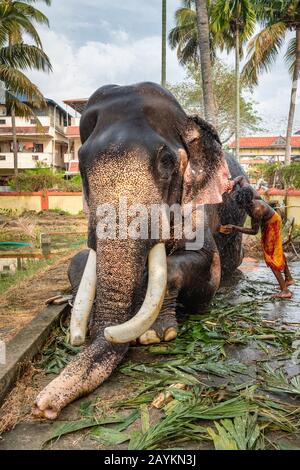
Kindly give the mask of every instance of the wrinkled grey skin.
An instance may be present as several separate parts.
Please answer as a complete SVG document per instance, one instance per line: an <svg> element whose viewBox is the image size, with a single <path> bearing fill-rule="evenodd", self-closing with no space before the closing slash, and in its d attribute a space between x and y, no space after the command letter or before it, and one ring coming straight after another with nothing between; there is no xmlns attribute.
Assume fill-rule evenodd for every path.
<svg viewBox="0 0 300 470"><path fill-rule="evenodd" d="M173 96L161 87L150 82L126 87L112 85L100 88L90 99L81 120L81 135L80 166L85 197L89 208L89 223L88 246L97 252L97 293L90 319L90 343L38 397L36 403L36 412L53 420L63 407L75 399L93 390L108 377L127 352L128 345L111 345L104 337L104 329L108 326L122 324L136 314L143 301L147 284L147 256L157 240L101 240L96 237L97 208L100 204L107 203L118 206L120 196L127 197L128 204L141 203L149 208L151 204L172 203L185 204L202 196L208 188L213 191L224 160L219 138L214 129L198 117L188 117ZM167 292L159 317L152 327L147 340L143 336L137 340L144 344L172 340L176 335L176 312L179 308L195 314L203 312L203 305L209 303L220 285L221 263L223 272L232 272L240 265L242 258L241 236L237 233L230 236L217 234L220 223L242 225L246 215L238 209L232 196L225 195L223 205L206 205L204 248L194 251L186 251L184 241L174 244L173 240L166 240L168 277ZM69 278L75 294L78 287L86 261L87 255L86 249L74 257L69 268ZM241 168L231 156L225 156L233 179L242 174Z"/></svg>

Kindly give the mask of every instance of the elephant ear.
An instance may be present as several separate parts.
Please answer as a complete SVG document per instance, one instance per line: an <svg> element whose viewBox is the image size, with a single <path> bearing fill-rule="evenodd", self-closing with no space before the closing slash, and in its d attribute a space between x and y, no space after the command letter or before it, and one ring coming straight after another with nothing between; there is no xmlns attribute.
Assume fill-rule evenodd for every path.
<svg viewBox="0 0 300 470"><path fill-rule="evenodd" d="M227 191L230 174L227 164L225 160L221 142L215 128L197 116L193 117L189 117L183 137L188 156L188 162L184 172L182 201L183 205L191 203L196 204L215 204L223 202L222 195Z"/></svg>

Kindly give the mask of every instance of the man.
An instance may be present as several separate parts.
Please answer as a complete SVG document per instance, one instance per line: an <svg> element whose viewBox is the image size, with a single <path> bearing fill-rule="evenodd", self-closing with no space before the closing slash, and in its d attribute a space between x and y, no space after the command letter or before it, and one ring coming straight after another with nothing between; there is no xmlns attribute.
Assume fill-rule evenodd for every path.
<svg viewBox="0 0 300 470"><path fill-rule="evenodd" d="M220 233L229 234L235 231L250 235L256 235L261 227L262 239L262 245L266 264L271 268L279 284L281 292L273 296L276 298L289 299L293 296L288 287L296 283L290 273L283 250L282 239L281 234L282 222L281 218L277 212L269 206L251 186L245 177L242 176L235 179L230 187L234 190L238 184L241 187L237 191L235 196L237 204L246 211L251 218L251 228L247 228L231 225L221 226ZM281 273L284 272L284 277Z"/></svg>

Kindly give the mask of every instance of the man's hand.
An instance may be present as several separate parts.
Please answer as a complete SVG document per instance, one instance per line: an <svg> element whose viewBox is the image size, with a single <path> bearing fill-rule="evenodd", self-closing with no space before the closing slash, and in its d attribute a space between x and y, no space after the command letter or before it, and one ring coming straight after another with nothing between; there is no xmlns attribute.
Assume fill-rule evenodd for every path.
<svg viewBox="0 0 300 470"><path fill-rule="evenodd" d="M235 231L235 227L236 226L228 224L230 225L221 226L223 225L220 226L219 231L221 233L226 234L230 234L234 232Z"/></svg>

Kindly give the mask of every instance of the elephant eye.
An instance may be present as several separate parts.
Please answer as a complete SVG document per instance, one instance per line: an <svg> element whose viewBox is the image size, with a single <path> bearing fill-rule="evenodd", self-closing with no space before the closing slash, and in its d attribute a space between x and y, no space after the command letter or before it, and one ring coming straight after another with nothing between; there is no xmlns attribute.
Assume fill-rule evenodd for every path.
<svg viewBox="0 0 300 470"><path fill-rule="evenodd" d="M162 147L159 151L157 156L156 165L160 178L165 179L169 179L172 175L178 163L178 160L176 155L166 147Z"/></svg>

